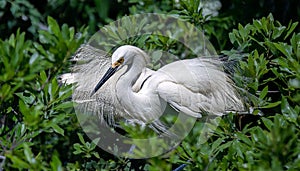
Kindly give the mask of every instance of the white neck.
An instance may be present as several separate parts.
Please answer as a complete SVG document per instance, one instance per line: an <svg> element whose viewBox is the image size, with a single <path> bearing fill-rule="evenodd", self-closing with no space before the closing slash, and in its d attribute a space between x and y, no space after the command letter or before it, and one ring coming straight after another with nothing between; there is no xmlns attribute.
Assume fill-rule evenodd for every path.
<svg viewBox="0 0 300 171"><path fill-rule="evenodd" d="M155 119L161 115L164 111L164 107L162 107L161 100L157 94L150 90L142 93L140 92L135 92L132 90L132 86L140 75L143 69L146 65L146 62L138 53L137 56L133 57L133 63L128 66L127 71L122 71L124 72L120 77L116 85L117 97L120 103L122 108L124 109L127 114L133 118L139 119L145 122L151 121ZM141 54L144 55L146 54Z"/></svg>

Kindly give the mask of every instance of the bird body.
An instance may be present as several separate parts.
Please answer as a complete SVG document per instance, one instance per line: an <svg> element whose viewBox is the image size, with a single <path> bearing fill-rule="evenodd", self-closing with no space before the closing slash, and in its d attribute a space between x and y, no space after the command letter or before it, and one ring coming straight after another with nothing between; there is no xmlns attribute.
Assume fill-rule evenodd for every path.
<svg viewBox="0 0 300 171"><path fill-rule="evenodd" d="M115 93L118 103L114 106L127 114L123 114L129 118L138 120L147 123L151 122L159 118L163 113L167 104L169 104L177 110L193 117L201 117L203 113L215 115L220 115L224 114L226 110L243 110L243 103L239 98L231 81L227 75L222 70L222 66L220 61L212 58L196 58L176 61L166 65L156 71L151 70L145 67L151 58L145 52L138 48L130 45L120 46L113 54L111 66L93 90L91 95L94 95L103 85L108 80L113 76L116 81L112 88L117 92Z"/></svg>

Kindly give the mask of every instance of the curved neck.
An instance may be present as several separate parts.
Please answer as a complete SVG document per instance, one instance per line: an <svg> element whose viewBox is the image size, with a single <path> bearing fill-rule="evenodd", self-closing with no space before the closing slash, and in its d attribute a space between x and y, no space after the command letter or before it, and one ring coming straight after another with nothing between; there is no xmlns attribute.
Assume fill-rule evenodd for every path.
<svg viewBox="0 0 300 171"><path fill-rule="evenodd" d="M133 118L138 119L142 121L147 122L155 119L162 114L163 110L159 96L155 93L153 93L153 90L145 91L143 93L137 92L137 93L133 91L132 87L135 82L141 74L143 69L146 65L146 61L139 56L136 56L133 60L132 64L128 66L127 70L121 75L116 85L117 97L121 106L127 114Z"/></svg>
<svg viewBox="0 0 300 171"><path fill-rule="evenodd" d="M142 72L143 68L145 68L146 64L146 62L142 56L137 56L140 54L136 54L132 59L132 63L128 64L126 69L121 75L117 83L116 87L117 91L120 90L122 91L118 93L134 93L132 89L132 87ZM148 57L147 55L146 57ZM124 91L125 90L127 91Z"/></svg>

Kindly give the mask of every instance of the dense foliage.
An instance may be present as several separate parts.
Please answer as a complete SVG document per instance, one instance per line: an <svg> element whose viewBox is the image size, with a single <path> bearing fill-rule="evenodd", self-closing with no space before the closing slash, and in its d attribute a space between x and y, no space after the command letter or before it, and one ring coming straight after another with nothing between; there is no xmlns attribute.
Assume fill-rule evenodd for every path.
<svg viewBox="0 0 300 171"><path fill-rule="evenodd" d="M203 15L203 8L198 8L200 1L196 0L137 1L133 0L125 1L92 0L88 1L59 0L48 2L42 6L35 1L23 0L7 1L0 1L1 36L0 46L0 169L11 170L127 170L134 168L149 170L170 170L185 165L185 170L300 170L300 37L298 21L294 20L300 17L300 9L298 0L282 1L258 1L256 5L253 1L221 1L222 7L215 16ZM84 44L98 27L126 14L144 13L143 12L169 13L188 21L203 29L219 53L226 56L235 63L237 67L230 71L236 84L240 89L252 115L246 117L242 115L230 114L221 118L219 126L207 142L200 142L199 136L202 125L198 122L185 140L170 154L145 160L134 160L116 157L104 152L85 136L78 122L70 99L72 92L71 86L59 84L58 77L63 73L68 72L70 65L70 58L83 42ZM169 45L169 41L162 38L154 41L150 36L148 40L160 50ZM245 14L245 7L250 12Z"/></svg>

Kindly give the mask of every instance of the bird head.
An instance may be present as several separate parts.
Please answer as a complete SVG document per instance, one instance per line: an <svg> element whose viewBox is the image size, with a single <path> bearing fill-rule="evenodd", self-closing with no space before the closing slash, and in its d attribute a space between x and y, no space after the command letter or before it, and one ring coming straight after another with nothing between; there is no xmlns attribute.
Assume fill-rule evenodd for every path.
<svg viewBox="0 0 300 171"><path fill-rule="evenodd" d="M113 53L112 58L112 64L110 68L107 71L102 78L98 83L94 89L91 94L91 96L97 92L101 87L113 74L124 66L127 65L133 65L133 61L135 61L134 65L140 66L144 66L148 63L149 59L148 55L145 52L138 48L134 46L129 45L125 45L120 47Z"/></svg>
<svg viewBox="0 0 300 171"><path fill-rule="evenodd" d="M124 46L120 46L112 55L112 67L118 67L120 68L125 65L129 65L133 64L133 61L135 61L135 65L139 65L142 63L147 63L149 62L149 58L147 54L144 51L137 47L129 45L122 45Z"/></svg>

